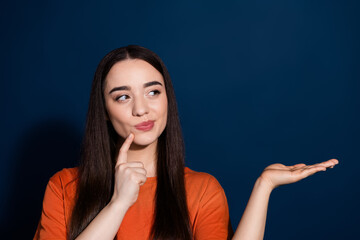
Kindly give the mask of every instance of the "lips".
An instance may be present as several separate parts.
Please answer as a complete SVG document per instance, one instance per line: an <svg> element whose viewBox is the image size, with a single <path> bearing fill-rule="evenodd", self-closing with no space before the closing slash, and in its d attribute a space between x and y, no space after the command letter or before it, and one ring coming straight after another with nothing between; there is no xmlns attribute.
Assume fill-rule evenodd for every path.
<svg viewBox="0 0 360 240"><path fill-rule="evenodd" d="M135 128L141 131L148 131L152 129L154 125L154 121L145 121L147 122L143 122L139 124L135 125Z"/></svg>

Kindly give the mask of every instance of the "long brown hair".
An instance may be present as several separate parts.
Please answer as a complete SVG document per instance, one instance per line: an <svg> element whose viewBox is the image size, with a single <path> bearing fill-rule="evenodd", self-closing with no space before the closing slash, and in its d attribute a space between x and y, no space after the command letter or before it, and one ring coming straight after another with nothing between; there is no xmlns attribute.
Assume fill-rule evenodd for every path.
<svg viewBox="0 0 360 240"><path fill-rule="evenodd" d="M155 197L155 207L151 235L151 239L192 239L192 234L189 219L184 180L184 146L178 114L175 95L169 74L161 59L153 52L140 46L130 45L112 51L105 56L98 65L93 81L82 148L82 155L80 160L77 192L68 232L68 239L74 240L109 202L113 194L114 182L115 155L117 151L116 146L119 137L110 122L106 120L107 113L104 101L104 91L105 79L112 66L116 63L128 59L140 59L149 63L163 75L168 101L168 110L167 125L158 140L157 152L158 156L157 165L157 185Z"/></svg>

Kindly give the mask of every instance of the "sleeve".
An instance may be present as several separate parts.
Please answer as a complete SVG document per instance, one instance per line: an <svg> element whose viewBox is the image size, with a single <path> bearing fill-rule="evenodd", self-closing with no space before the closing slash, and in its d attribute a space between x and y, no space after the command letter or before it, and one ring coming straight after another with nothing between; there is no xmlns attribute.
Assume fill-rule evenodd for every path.
<svg viewBox="0 0 360 240"><path fill-rule="evenodd" d="M210 240L224 240L232 238L232 230L229 217L229 212L228 205L225 193L222 187L214 177L210 175L210 177L204 193L200 201L197 224L194 235L196 240L201 240L205 239Z"/></svg>
<svg viewBox="0 0 360 240"><path fill-rule="evenodd" d="M46 188L43 203L42 213L35 235L33 239L36 240L61 239L66 240L66 226L65 221L64 200L63 187L60 175L60 171L52 177L49 181Z"/></svg>

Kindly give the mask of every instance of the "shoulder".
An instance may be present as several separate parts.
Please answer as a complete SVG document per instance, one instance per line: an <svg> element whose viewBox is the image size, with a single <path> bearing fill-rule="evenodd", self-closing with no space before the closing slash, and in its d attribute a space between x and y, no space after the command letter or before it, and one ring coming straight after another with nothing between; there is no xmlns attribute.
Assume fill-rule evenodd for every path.
<svg viewBox="0 0 360 240"><path fill-rule="evenodd" d="M215 177L207 173L194 171L188 168L185 168L185 181L187 198L188 202L189 216L192 223L195 239L208 239L210 235L212 239L227 239L229 226L229 213L227 201L225 193L220 184Z"/></svg>
<svg viewBox="0 0 360 240"><path fill-rule="evenodd" d="M208 173L203 172L199 172L189 169L191 168L185 167L184 174L185 172L185 180L186 182L190 182L191 184L202 185L210 185L214 187L218 187L221 188L221 186L220 184L215 177Z"/></svg>
<svg viewBox="0 0 360 240"><path fill-rule="evenodd" d="M201 198L201 196L207 195L211 196L213 194L219 194L224 195L224 191L220 184L216 178L210 174L204 172L200 172L194 171L186 167L185 170L185 183L187 192L196 195L196 196Z"/></svg>
<svg viewBox="0 0 360 240"><path fill-rule="evenodd" d="M49 209L59 209L60 206L65 207L72 204L76 193L78 174L78 168L66 168L54 174L50 179L47 185L45 192L43 203L43 207Z"/></svg>
<svg viewBox="0 0 360 240"><path fill-rule="evenodd" d="M71 214L71 209L75 191L78 173L78 168L66 168L56 173L52 176L48 182L45 192L43 201L43 205L41 217L34 239L66 239L66 224Z"/></svg>
<svg viewBox="0 0 360 240"><path fill-rule="evenodd" d="M65 168L60 171L59 171L52 176L49 181L50 182L51 182L65 186L70 183L75 181L77 179L78 175L78 168L76 167L74 168Z"/></svg>
<svg viewBox="0 0 360 240"><path fill-rule="evenodd" d="M58 193L61 191L63 191L70 186L75 186L76 181L78 177L78 168L76 167L74 168L65 168L60 171L59 171L52 176L49 181L47 187L51 189L53 192Z"/></svg>

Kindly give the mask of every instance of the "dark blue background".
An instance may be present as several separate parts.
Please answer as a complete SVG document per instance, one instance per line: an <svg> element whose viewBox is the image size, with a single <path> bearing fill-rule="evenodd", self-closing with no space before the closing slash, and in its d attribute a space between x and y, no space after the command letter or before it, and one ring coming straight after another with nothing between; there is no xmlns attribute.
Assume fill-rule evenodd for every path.
<svg viewBox="0 0 360 240"><path fill-rule="evenodd" d="M110 50L128 44L142 45L158 53L167 66L174 82L187 151L187 165L194 170L209 172L219 180L227 194L233 226L237 226L255 181L267 165L277 162L290 165L302 162L311 164L337 157L341 163L333 169L319 173L300 182L275 189L270 200L265 239L353 239L358 235L360 191L357 173L360 166L358 153L360 144L359 50L360 8L358 1L303 1L299 0L267 1L184 1L173 3L165 1L14 1L1 3L1 89L1 153L0 186L1 233L13 239L32 238L40 215L42 198L48 178L61 168L74 166L78 158L92 77L98 62Z"/></svg>

